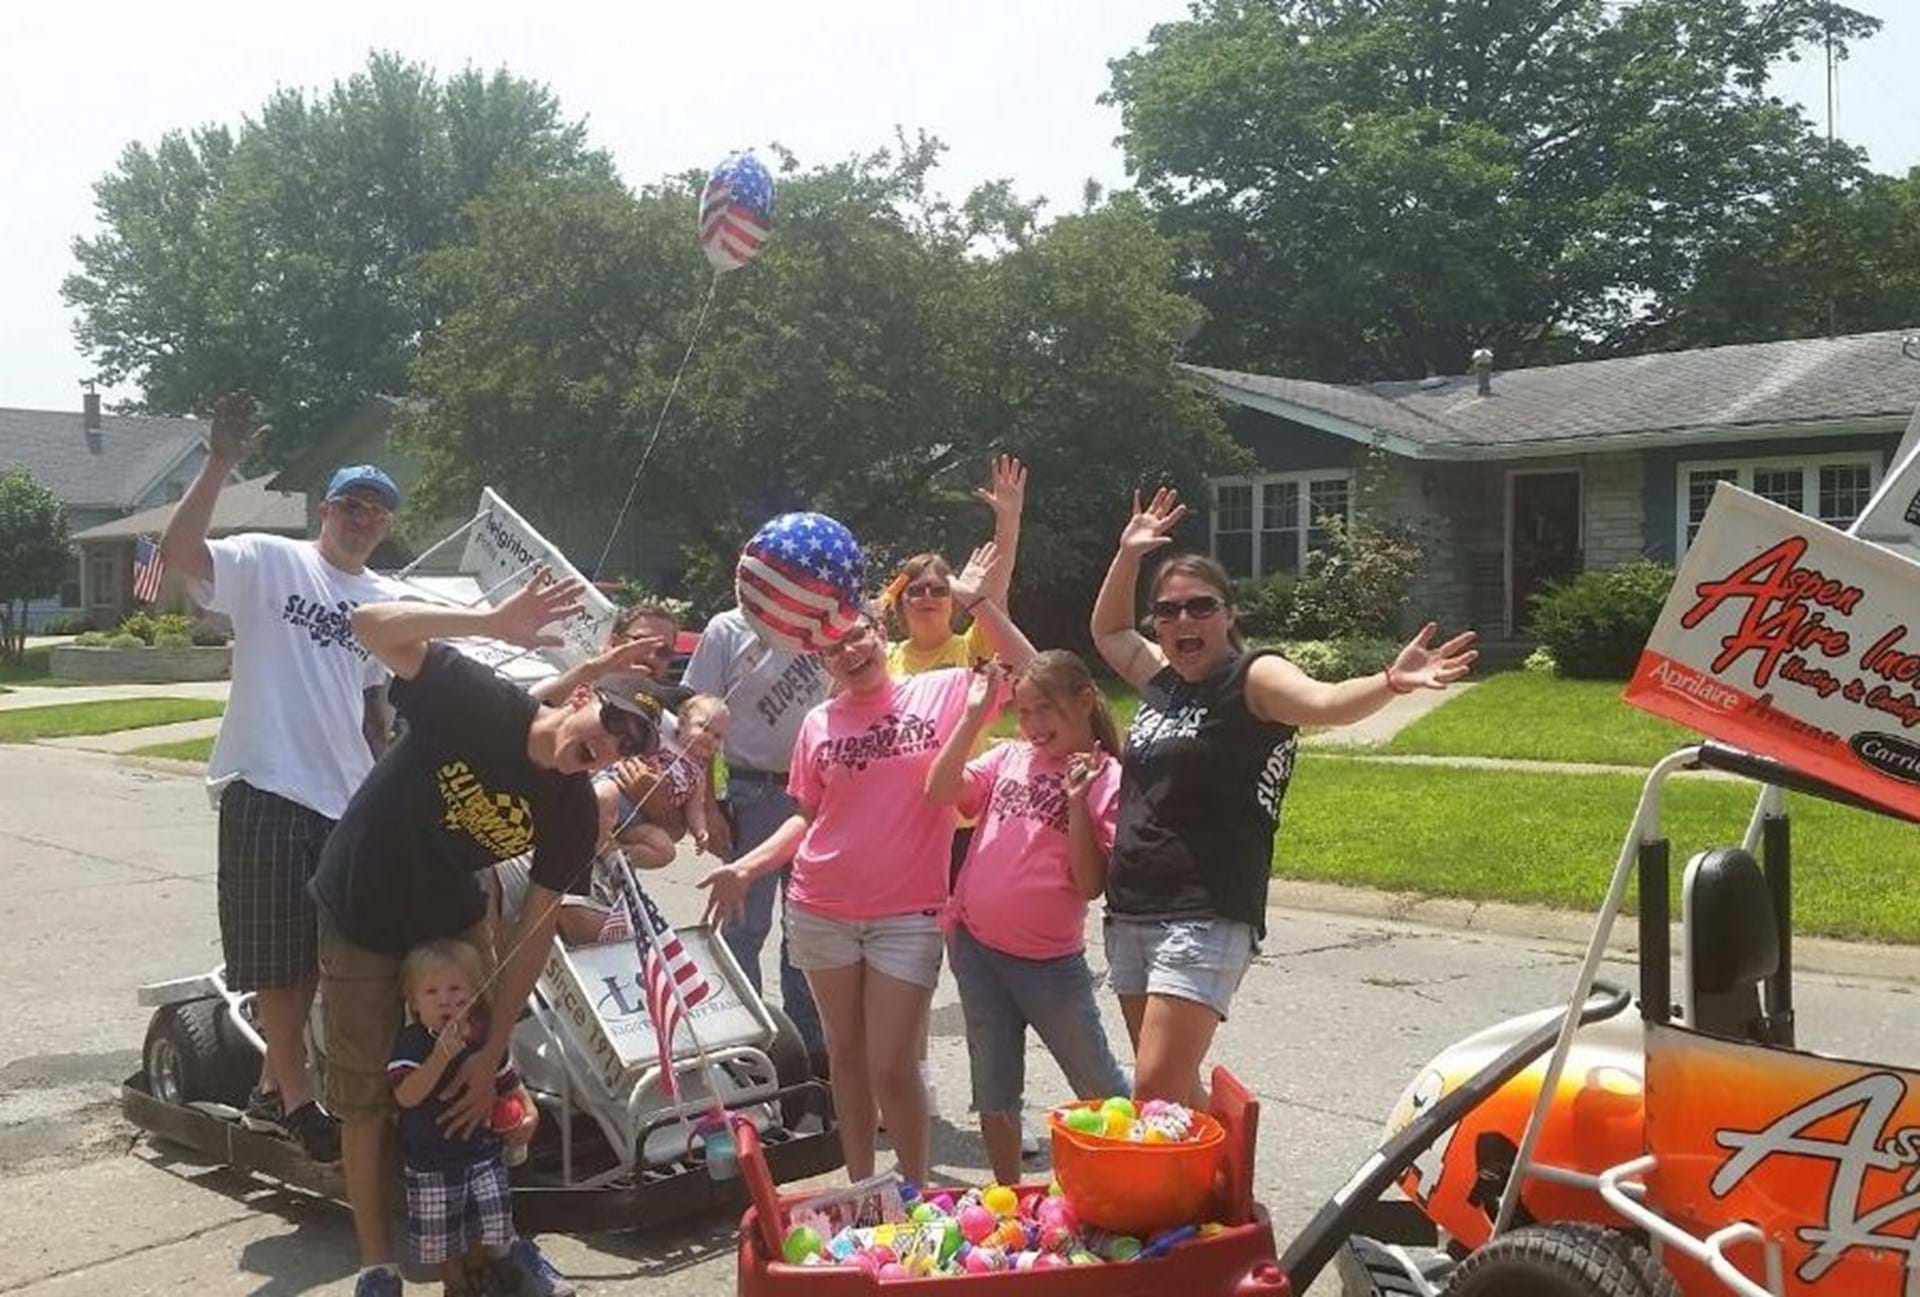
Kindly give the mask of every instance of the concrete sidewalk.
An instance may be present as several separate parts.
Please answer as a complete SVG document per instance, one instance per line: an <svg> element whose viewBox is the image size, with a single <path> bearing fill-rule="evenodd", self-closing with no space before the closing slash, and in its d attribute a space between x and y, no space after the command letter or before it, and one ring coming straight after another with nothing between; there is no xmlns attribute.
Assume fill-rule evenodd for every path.
<svg viewBox="0 0 1920 1297"><path fill-rule="evenodd" d="M222 721L219 716L202 719L112 732L106 734L74 736L39 740L40 745L84 751L114 754L130 753L138 749L158 745L214 736L218 734Z"/></svg>
<svg viewBox="0 0 1920 1297"><path fill-rule="evenodd" d="M1311 748L1345 748L1369 746L1388 742L1402 730L1423 716L1474 688L1476 682L1459 682L1445 690L1422 690L1396 697L1377 713L1355 724L1312 734L1301 739L1301 746Z"/></svg>
<svg viewBox="0 0 1920 1297"><path fill-rule="evenodd" d="M8 685L8 692L0 695L0 710L92 702L147 698L184 698L226 701L231 687L231 681L66 686Z"/></svg>

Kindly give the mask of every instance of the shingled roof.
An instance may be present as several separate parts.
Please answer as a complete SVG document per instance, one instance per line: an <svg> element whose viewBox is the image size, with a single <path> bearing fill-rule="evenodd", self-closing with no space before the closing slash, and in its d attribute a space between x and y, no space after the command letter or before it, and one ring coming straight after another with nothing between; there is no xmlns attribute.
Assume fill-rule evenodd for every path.
<svg viewBox="0 0 1920 1297"><path fill-rule="evenodd" d="M271 490L266 476L225 485L217 500L206 531L209 536L219 537L241 532L262 531L304 537L307 531L306 494ZM177 504L167 503L79 531L72 536L75 541L123 540L145 535L159 536L165 529Z"/></svg>
<svg viewBox="0 0 1920 1297"><path fill-rule="evenodd" d="M203 420L102 414L96 436L90 440L81 410L58 411L0 408L0 465L24 468L68 507L128 509L208 433Z"/></svg>
<svg viewBox="0 0 1920 1297"><path fill-rule="evenodd" d="M1571 453L1611 446L1681 444L1763 433L1774 434L1899 430L1920 402L1920 365L1902 355L1903 331L1719 347L1496 372L1488 396L1479 396L1475 375L1345 386L1188 365L1181 367L1222 399L1417 458L1466 459Z"/></svg>

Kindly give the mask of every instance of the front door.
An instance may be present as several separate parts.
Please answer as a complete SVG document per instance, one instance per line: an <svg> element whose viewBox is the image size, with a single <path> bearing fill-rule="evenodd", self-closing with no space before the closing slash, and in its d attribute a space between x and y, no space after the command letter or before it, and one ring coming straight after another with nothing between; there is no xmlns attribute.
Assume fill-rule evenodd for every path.
<svg viewBox="0 0 1920 1297"><path fill-rule="evenodd" d="M1508 559L1509 574L1508 633L1524 633L1531 622L1531 600L1553 582L1580 572L1582 564L1581 476L1578 470L1513 472L1509 476Z"/></svg>

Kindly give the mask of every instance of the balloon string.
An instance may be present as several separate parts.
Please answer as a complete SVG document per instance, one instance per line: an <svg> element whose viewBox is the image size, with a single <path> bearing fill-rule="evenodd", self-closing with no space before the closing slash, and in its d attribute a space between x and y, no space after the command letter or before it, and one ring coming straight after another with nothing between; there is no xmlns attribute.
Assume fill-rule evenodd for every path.
<svg viewBox="0 0 1920 1297"><path fill-rule="evenodd" d="M720 271L716 267L685 352L675 373L647 444L633 472L626 495L599 556L589 576L589 580L596 580L619 534L626 515L636 495L643 471L661 434L667 414L681 383L684 372L704 325L715 297Z"/></svg>

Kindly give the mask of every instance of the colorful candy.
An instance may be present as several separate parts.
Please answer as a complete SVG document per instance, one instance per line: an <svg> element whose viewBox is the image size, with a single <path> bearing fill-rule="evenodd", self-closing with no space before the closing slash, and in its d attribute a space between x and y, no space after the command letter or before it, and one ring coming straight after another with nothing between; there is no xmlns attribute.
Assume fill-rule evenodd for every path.
<svg viewBox="0 0 1920 1297"><path fill-rule="evenodd" d="M1000 1218L1014 1217L1018 1209L1018 1197L1013 1189L1003 1185L996 1184L988 1187L981 1195L981 1204Z"/></svg>
<svg viewBox="0 0 1920 1297"><path fill-rule="evenodd" d="M817 1231L807 1226L798 1226L788 1232L783 1242L783 1257L788 1264L797 1265L802 1264L808 1256L820 1255L825 1245Z"/></svg>

